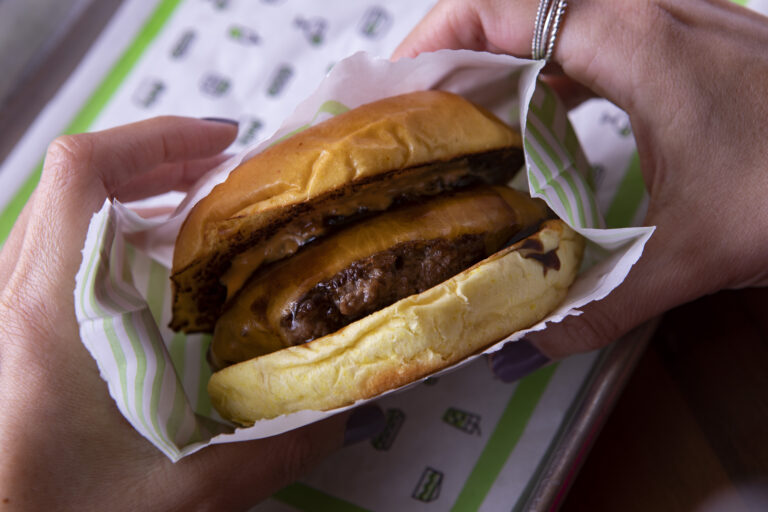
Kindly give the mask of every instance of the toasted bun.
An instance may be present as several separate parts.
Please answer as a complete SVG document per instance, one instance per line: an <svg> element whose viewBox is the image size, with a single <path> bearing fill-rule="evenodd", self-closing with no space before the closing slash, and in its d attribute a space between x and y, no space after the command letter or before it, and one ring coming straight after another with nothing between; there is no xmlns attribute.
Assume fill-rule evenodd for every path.
<svg viewBox="0 0 768 512"><path fill-rule="evenodd" d="M225 301L245 280L255 266L289 256L308 240L323 234L329 218L349 216L360 210L385 210L399 194L432 195L465 179L467 174L492 175L498 171L482 155L495 152L495 157L507 158L501 168L517 170L523 162L520 136L491 114L450 93L435 91L424 91L388 98L356 108L303 131L268 149L234 170L228 178L195 206L186 220L177 239L172 272L174 294L172 328L188 332L211 331ZM233 283L226 287L220 283L223 277ZM248 272L239 268L248 265Z"/></svg>
<svg viewBox="0 0 768 512"><path fill-rule="evenodd" d="M519 329L532 325L543 318L562 301L578 270L584 245L583 239L559 219L545 222L537 233L497 253L450 279L422 293L408 297L357 321L334 333L305 344L284 349L231 366L214 374L209 383L208 390L215 408L224 416L242 425L249 425L258 420L306 409L323 410L340 407L403 385L450 365Z"/></svg>

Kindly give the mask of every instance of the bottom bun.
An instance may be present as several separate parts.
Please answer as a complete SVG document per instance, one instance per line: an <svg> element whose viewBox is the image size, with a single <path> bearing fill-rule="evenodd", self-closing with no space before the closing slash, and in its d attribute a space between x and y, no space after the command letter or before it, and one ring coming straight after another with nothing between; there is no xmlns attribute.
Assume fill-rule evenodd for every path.
<svg viewBox="0 0 768 512"><path fill-rule="evenodd" d="M213 374L207 387L213 404L222 416L242 425L251 425L256 421L307 409L326 410L348 405L409 383L457 362L518 330L529 327L547 316L564 298L578 271L585 240L560 220L545 221L537 233L495 254L448 280L419 294L410 296L355 322L336 332L302 345L287 348L228 367Z"/></svg>

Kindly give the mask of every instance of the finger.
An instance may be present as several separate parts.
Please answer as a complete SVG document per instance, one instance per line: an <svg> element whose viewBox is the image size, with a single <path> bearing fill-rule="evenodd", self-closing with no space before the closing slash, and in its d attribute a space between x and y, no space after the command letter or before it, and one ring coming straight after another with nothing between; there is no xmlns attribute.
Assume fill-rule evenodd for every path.
<svg viewBox="0 0 768 512"><path fill-rule="evenodd" d="M461 2L449 0L443 0L434 7L397 48L392 57L395 60L402 57L414 57L420 53L442 49L467 49L500 53L507 53L520 57L530 57L532 36L536 13L536 2L524 1L513 4L492 1L472 2ZM543 71L542 79L553 87L568 108L573 108L595 95L589 88L564 75L561 68L556 63L549 63Z"/></svg>
<svg viewBox="0 0 768 512"><path fill-rule="evenodd" d="M644 322L674 307L721 288L720 280L703 269L712 268L709 243L702 233L682 228L680 218L685 218L680 211L671 211L648 218L646 223L658 225L656 230L644 248L644 253L621 284L602 300L591 303L584 307L580 316L571 316L559 323L549 324L545 330L532 333L523 340L509 343L491 357L490 366L496 376L506 382L515 381L554 360L604 347Z"/></svg>
<svg viewBox="0 0 768 512"><path fill-rule="evenodd" d="M392 60L396 60L403 57L410 58L414 57L421 53L435 51L441 49L456 49L485 50L487 41L484 35L482 24L475 11L468 3L460 2L450 2L443 0L434 7L426 15L400 44L393 53Z"/></svg>
<svg viewBox="0 0 768 512"><path fill-rule="evenodd" d="M131 125L119 127L96 134L94 145L93 165L99 172L109 194L113 196L120 187L132 181L140 174L150 171L158 164L199 159L218 155L232 143L237 134L237 125L225 120L203 120L168 116L152 119Z"/></svg>
<svg viewBox="0 0 768 512"><path fill-rule="evenodd" d="M164 193L170 191L186 191L202 176L208 171L230 158L226 153L215 156L196 160L163 164L148 172L139 176L122 186L116 191L115 197L123 202L129 202Z"/></svg>
<svg viewBox="0 0 768 512"><path fill-rule="evenodd" d="M631 270L624 281L605 298L587 305L580 316L566 318L563 322L550 325L543 331L531 334L528 339L541 353L552 359L560 359L572 354L585 352L604 347L642 323L674 307L717 289L720 285L716 276L709 275L702 269L711 268L706 260L707 249L704 245L705 238L694 232L686 236L677 222L668 223L660 220L656 231L647 244L641 257Z"/></svg>
<svg viewBox="0 0 768 512"><path fill-rule="evenodd" d="M82 196L88 206L93 209L102 203L105 197L112 196L124 185L164 163L198 159L215 156L220 153L233 141L238 127L229 123L180 117L164 116L93 133L58 137L47 151L41 184L45 193L56 197L63 186L67 186L66 192Z"/></svg>
<svg viewBox="0 0 768 512"><path fill-rule="evenodd" d="M40 182L37 188L23 249L27 279L35 283L42 298L46 289L63 290L70 286L81 260L80 252L91 216L119 187L164 163L212 157L222 152L236 136L237 126L227 123L179 117L160 117L94 133L60 137L52 144L47 153Z"/></svg>
<svg viewBox="0 0 768 512"><path fill-rule="evenodd" d="M457 0L441 0L412 31L398 47L392 55L393 60L403 57L414 57L420 53L445 49L466 49L499 53L507 53L521 57L530 57L531 43L537 4L536 0L523 0L512 4L497 0L487 0L472 2Z"/></svg>
<svg viewBox="0 0 768 512"><path fill-rule="evenodd" d="M655 82L655 74L669 70L668 59L675 55L666 46L681 29L680 24L663 7L651 2L606 2L594 0L584 0L569 3L558 32L552 60L561 65L566 74L600 96L605 97L625 110L632 106L639 82ZM519 57L530 58L538 0L520 0L514 3L501 0L483 0L472 2L457 0L441 0L412 31L395 51L392 58L411 57L427 51L462 48L510 54ZM654 34L663 32L667 38L649 38L647 34ZM691 3L688 7L697 8L700 3Z"/></svg>
<svg viewBox="0 0 768 512"><path fill-rule="evenodd" d="M384 413L376 405L367 405L354 410L276 437L244 443L233 443L214 446L200 452L190 459L183 470L198 473L205 470L208 488L199 490L206 500L214 500L214 510L244 509L264 499L306 473L327 456L345 445L371 438L385 427Z"/></svg>

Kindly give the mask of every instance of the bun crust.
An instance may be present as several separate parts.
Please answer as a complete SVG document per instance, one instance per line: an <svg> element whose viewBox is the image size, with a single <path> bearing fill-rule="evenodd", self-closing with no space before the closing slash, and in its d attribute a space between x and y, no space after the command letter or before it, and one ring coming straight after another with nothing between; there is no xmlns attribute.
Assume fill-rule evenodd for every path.
<svg viewBox="0 0 768 512"><path fill-rule="evenodd" d="M374 179L380 179L385 187L390 174L439 162L513 148L519 160L516 170L522 162L521 136L492 115L454 94L438 91L422 91L384 99L356 108L305 130L274 146L244 163L193 208L179 233L174 254L172 277L174 292L172 328L188 332L211 331L228 292L219 281L237 255L248 249L258 254L247 256L251 260L272 261L290 255L305 241L322 234L322 216L311 216L321 202L326 209L321 215L342 213L333 199L346 195ZM300 219L301 233L289 231L271 247L265 248L293 219ZM344 198L338 203L349 208L384 209L390 205L358 204ZM458 161L454 179L460 180L466 164ZM430 173L411 180L415 184L429 184ZM371 201L380 202L386 194L370 191ZM443 173L434 181L442 183L447 174Z"/></svg>
<svg viewBox="0 0 768 512"><path fill-rule="evenodd" d="M562 301L578 270L584 245L583 239L559 219L545 222L537 233L497 253L450 279L422 293L408 297L359 320L336 332L303 345L294 346L234 365L215 373L209 382L208 390L214 405L221 414L242 425L251 425L256 421L306 409L325 410L347 405L408 383L454 363L515 331L532 325L541 320Z"/></svg>

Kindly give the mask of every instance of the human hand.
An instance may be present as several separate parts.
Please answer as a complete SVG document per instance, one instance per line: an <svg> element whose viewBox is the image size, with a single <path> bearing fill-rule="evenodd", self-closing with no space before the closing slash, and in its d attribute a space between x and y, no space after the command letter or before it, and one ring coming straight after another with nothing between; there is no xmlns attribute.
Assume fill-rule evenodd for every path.
<svg viewBox="0 0 768 512"><path fill-rule="evenodd" d="M494 366L498 374L514 379L547 360L604 346L636 326L677 305L721 289L766 286L768 282L768 147L764 135L768 130L768 19L724 1L608 0L579 0L568 5L553 58L567 78L558 77L556 87L569 103L584 97L583 90L605 97L629 113L650 200L644 224L658 226L641 257L624 282L606 298L582 308L584 313L531 336L526 343L509 344ZM538 0L521 0L517 2L442 0L398 47L392 58L407 57L442 48L466 48L529 57Z"/></svg>
<svg viewBox="0 0 768 512"><path fill-rule="evenodd" d="M363 409L275 437L257 441L212 446L173 464L123 419L100 377L97 366L80 341L73 301L74 282L89 221L108 196L128 201L167 191L187 189L201 174L223 160L221 153L238 133L235 124L185 118L161 117L96 133L59 137L49 148L39 184L0 253L0 431L0 503L19 509L135 510L198 509L231 510L245 508L293 480L345 441L353 442L374 433L384 418Z"/></svg>

